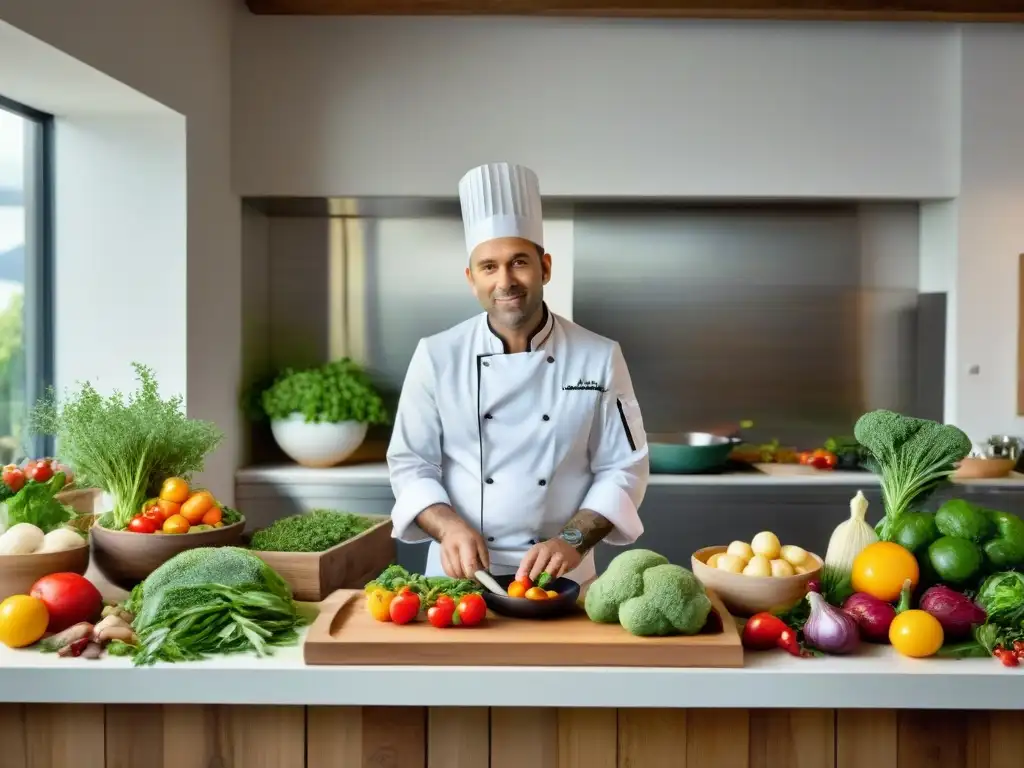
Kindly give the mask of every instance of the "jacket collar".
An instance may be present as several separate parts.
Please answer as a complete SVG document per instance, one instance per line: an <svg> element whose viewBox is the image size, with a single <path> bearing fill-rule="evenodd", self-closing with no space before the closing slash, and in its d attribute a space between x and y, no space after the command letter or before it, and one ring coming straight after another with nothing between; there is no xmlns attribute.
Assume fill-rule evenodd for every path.
<svg viewBox="0 0 1024 768"><path fill-rule="evenodd" d="M543 311L541 320L528 339L527 352L533 352L541 349L550 338L554 327L554 315L549 310L545 302L543 306ZM491 325L486 311L483 315L484 326L486 330L485 342L490 352L506 355L509 351L506 343Z"/></svg>

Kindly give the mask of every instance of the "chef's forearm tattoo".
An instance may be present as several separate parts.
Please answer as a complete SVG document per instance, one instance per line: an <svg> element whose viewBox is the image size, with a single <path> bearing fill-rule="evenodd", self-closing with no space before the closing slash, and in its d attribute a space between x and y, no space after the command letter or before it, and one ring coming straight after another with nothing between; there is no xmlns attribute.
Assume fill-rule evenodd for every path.
<svg viewBox="0 0 1024 768"><path fill-rule="evenodd" d="M615 528L611 522L596 512L586 509L580 509L563 529L576 529L582 534L582 542L575 548L582 553L586 553L607 536Z"/></svg>

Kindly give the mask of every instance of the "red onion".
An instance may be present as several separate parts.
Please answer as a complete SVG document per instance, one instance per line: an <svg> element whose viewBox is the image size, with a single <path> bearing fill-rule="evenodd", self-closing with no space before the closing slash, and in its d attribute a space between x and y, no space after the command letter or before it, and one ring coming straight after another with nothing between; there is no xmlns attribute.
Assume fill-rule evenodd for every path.
<svg viewBox="0 0 1024 768"><path fill-rule="evenodd" d="M810 614L803 628L804 638L808 645L829 654L849 654L858 647L860 640L857 621L844 611L829 604L819 593L809 591L807 598L810 603Z"/></svg>
<svg viewBox="0 0 1024 768"><path fill-rule="evenodd" d="M973 625L985 623L987 612L976 603L966 596L944 585L930 587L923 595L919 603L919 607L936 618L942 626L946 637L952 639L962 639L970 636Z"/></svg>
<svg viewBox="0 0 1024 768"><path fill-rule="evenodd" d="M889 627L896 615L896 611L892 605L886 602L865 593L854 593L845 602L842 607L845 612L854 618L857 624L862 638L868 642L888 643Z"/></svg>
<svg viewBox="0 0 1024 768"><path fill-rule="evenodd" d="M807 588L809 592L820 593L821 589L820 581L816 579L811 579L807 584Z"/></svg>

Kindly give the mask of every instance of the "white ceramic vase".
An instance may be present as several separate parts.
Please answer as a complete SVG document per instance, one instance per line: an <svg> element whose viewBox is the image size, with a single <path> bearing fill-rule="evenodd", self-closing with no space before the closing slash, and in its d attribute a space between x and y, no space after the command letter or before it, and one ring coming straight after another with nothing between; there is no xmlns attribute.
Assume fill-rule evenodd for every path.
<svg viewBox="0 0 1024 768"><path fill-rule="evenodd" d="M307 423L303 414L295 413L284 419L275 419L271 421L271 430L276 442L283 451L298 464L309 467L320 468L334 466L349 457L364 442L369 426L362 422L350 421L335 423Z"/></svg>

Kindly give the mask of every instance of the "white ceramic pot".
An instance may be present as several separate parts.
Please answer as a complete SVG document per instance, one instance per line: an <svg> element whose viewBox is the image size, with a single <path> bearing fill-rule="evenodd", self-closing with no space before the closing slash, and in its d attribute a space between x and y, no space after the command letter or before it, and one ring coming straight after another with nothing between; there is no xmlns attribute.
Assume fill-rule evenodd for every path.
<svg viewBox="0 0 1024 768"><path fill-rule="evenodd" d="M351 421L336 423L306 423L304 415L296 413L285 419L275 419L271 421L272 433L278 445L286 454L300 465L318 468L334 466L350 456L364 442L368 429L367 423Z"/></svg>

